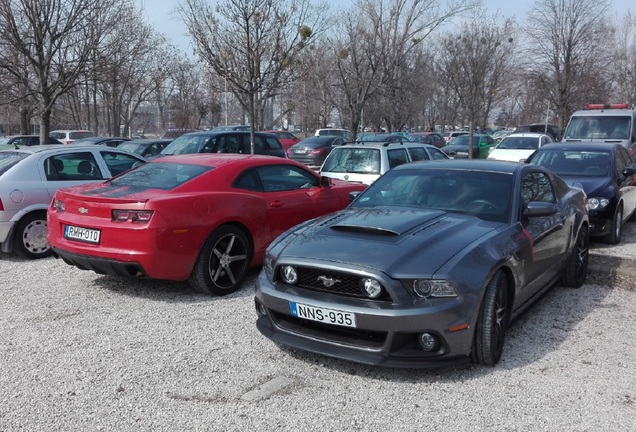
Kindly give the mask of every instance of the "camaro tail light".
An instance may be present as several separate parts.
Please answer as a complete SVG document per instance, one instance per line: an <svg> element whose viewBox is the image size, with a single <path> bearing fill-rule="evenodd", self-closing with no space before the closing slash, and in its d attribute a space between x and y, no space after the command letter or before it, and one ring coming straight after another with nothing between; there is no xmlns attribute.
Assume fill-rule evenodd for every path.
<svg viewBox="0 0 636 432"><path fill-rule="evenodd" d="M64 202L56 198L54 198L53 203L53 208L60 213L63 213L65 210L65 206Z"/></svg>
<svg viewBox="0 0 636 432"><path fill-rule="evenodd" d="M0 201L0 211L4 211L4 207L1 198Z"/></svg>
<svg viewBox="0 0 636 432"><path fill-rule="evenodd" d="M140 210L142 211L134 210L112 210L112 220L118 222L123 222L130 221L140 223L144 223L149 222L154 212L150 210Z"/></svg>

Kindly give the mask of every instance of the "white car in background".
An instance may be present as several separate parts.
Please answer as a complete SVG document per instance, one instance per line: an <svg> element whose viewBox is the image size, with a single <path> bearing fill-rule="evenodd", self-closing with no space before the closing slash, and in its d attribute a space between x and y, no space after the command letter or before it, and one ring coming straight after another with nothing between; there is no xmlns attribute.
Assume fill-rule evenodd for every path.
<svg viewBox="0 0 636 432"><path fill-rule="evenodd" d="M0 250L5 253L14 252L23 258L34 259L49 256L51 252L47 237L47 210L57 189L87 183L101 182L125 171L140 163L145 163L146 159L138 155L107 146L71 146L58 144L21 147L9 147L0 151Z"/></svg>
<svg viewBox="0 0 636 432"><path fill-rule="evenodd" d="M506 137L493 148L489 152L487 159L492 160L512 161L517 162L523 162L536 150L545 144L554 142L553 138L548 134L534 133L512 133Z"/></svg>

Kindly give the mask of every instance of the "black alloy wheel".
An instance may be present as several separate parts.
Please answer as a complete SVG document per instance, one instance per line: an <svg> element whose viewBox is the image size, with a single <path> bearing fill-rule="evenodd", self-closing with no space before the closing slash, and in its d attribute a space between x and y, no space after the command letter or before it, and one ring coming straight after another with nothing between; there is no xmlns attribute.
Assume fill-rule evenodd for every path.
<svg viewBox="0 0 636 432"><path fill-rule="evenodd" d="M510 320L510 310L508 298L508 282L506 276L502 271L498 271L489 282L485 293L475 328L471 357L473 363L492 366L498 363L502 355L505 336Z"/></svg>
<svg viewBox="0 0 636 432"><path fill-rule="evenodd" d="M238 289L248 270L252 259L251 245L244 232L236 227L227 225L218 228L210 235L202 247L189 280L190 285L199 292L221 296L234 292Z"/></svg>
<svg viewBox="0 0 636 432"><path fill-rule="evenodd" d="M589 257L589 235L587 226L580 227L581 228L569 259L563 273L563 279L562 284L567 287L578 288L583 285L587 277Z"/></svg>

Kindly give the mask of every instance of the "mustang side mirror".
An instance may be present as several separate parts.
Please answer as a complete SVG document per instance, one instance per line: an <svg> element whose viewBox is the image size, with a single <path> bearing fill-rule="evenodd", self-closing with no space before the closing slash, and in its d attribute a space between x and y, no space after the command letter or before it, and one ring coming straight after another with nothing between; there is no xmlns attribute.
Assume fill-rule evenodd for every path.
<svg viewBox="0 0 636 432"><path fill-rule="evenodd" d="M636 168L632 166L629 166L625 167L622 173L624 177L628 177L636 174Z"/></svg>
<svg viewBox="0 0 636 432"><path fill-rule="evenodd" d="M353 191L349 193L348 197L350 202L353 202L361 193L361 191Z"/></svg>
<svg viewBox="0 0 636 432"><path fill-rule="evenodd" d="M526 208L524 210L523 215L528 218L535 217L549 216L553 215L557 213L557 209L556 205L552 203L542 202L535 202L537 201L528 203Z"/></svg>
<svg viewBox="0 0 636 432"><path fill-rule="evenodd" d="M330 178L325 176L321 176L320 181L320 183L321 187L325 188L329 188L332 186Z"/></svg>

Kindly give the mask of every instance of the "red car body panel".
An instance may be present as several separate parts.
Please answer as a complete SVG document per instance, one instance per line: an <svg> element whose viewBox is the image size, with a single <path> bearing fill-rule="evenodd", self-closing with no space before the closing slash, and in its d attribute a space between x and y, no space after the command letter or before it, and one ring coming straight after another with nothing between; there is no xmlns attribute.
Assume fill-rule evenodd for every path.
<svg viewBox="0 0 636 432"><path fill-rule="evenodd" d="M286 131L276 130L266 130L265 133L270 133L276 135L282 146L285 151L286 151L292 146L297 143L301 141L301 139Z"/></svg>
<svg viewBox="0 0 636 432"><path fill-rule="evenodd" d="M348 192L364 190L366 185L332 181L330 187L316 186L308 188L269 192L253 191L231 186L232 182L245 170L264 165L293 165L312 175L320 185L319 175L293 160L264 156L218 154L170 155L154 160L148 164L171 162L214 166L214 168L171 190L149 188L132 192L123 188L116 188L108 182L61 189L56 194L55 199L64 203L64 212L57 211L54 200L48 212L48 239L52 247L73 254L111 260L123 263L139 264L149 278L186 281L192 272L198 253L208 236L221 225L230 224L243 228L253 245L252 267L262 264L265 249L274 238L291 227L306 220L344 208L349 204ZM101 230L99 245L63 238L66 225ZM153 210L149 223L113 221L112 210Z"/></svg>

